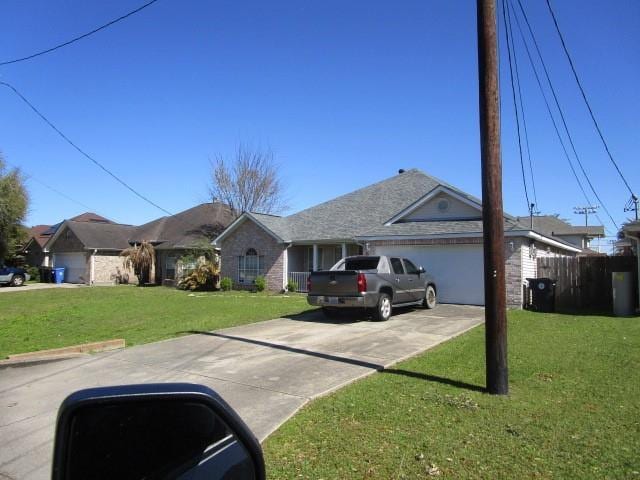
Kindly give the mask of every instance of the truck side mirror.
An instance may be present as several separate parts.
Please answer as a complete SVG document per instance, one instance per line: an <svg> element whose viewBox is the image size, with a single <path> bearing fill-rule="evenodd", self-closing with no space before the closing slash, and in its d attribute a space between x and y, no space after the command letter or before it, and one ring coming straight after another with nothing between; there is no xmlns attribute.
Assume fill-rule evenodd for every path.
<svg viewBox="0 0 640 480"><path fill-rule="evenodd" d="M59 409L55 437L52 480L61 480L89 478L96 479L158 479L162 478L197 479L238 479L265 480L265 469L261 447L252 432L229 405L215 392L201 385L179 383L175 384L151 384L96 388L78 391L66 398Z"/></svg>
<svg viewBox="0 0 640 480"><path fill-rule="evenodd" d="M421 266L419 266L418 269L419 276L420 275L424 273L425 273L425 269Z"/></svg>

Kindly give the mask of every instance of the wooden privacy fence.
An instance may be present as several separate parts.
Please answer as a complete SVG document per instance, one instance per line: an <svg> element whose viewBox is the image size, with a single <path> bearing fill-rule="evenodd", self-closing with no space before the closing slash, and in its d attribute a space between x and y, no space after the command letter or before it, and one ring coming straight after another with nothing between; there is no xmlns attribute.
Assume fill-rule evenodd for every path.
<svg viewBox="0 0 640 480"><path fill-rule="evenodd" d="M612 291L612 272L633 272L633 291L637 293L637 257L629 256L596 256L592 257L571 257L537 258L538 278L546 277L555 280L555 309L560 312L565 311L583 310L612 311L613 304Z"/></svg>

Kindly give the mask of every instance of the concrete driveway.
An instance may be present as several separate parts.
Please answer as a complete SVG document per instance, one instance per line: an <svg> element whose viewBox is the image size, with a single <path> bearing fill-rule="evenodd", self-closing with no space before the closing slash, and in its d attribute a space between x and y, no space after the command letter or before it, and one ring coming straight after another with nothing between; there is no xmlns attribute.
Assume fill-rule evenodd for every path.
<svg viewBox="0 0 640 480"><path fill-rule="evenodd" d="M129 348L124 350L38 365L0 369L0 479L43 479L49 477L56 412L62 400L73 391L87 387L150 382L194 382L210 386L226 399L262 441L307 402L374 372L383 369L462 333L483 322L483 308L470 306L440 305L435 310L411 309L399 311L387 322L381 323L348 319L328 321L318 311L290 318L284 318L213 332L201 332L171 340Z"/></svg>

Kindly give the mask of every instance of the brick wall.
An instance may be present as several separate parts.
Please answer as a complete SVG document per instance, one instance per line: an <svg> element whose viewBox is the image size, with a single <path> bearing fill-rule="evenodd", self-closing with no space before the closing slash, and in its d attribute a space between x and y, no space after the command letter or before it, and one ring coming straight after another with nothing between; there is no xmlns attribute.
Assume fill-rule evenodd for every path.
<svg viewBox="0 0 640 480"><path fill-rule="evenodd" d="M127 274L129 279L129 283L137 284L137 278L132 270L125 270L123 266L123 257L119 257L119 252L109 253L102 252L94 255L94 284L114 284L118 271L122 274Z"/></svg>
<svg viewBox="0 0 640 480"><path fill-rule="evenodd" d="M246 220L221 243L221 278L229 277L233 280L234 284L238 284L238 257L244 255L249 248L253 248L264 261L262 270L266 280L268 290L279 291L284 288L284 264L285 246L279 243L270 235L252 221Z"/></svg>

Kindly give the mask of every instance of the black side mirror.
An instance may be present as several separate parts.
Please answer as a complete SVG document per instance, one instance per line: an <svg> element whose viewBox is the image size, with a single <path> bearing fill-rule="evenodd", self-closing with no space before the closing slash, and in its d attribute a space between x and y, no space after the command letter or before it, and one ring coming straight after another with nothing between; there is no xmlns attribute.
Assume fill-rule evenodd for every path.
<svg viewBox="0 0 640 480"><path fill-rule="evenodd" d="M418 269L418 274L421 275L421 274L425 273L425 269L421 266L419 266Z"/></svg>
<svg viewBox="0 0 640 480"><path fill-rule="evenodd" d="M209 388L193 384L144 384L90 389L78 391L66 398L59 409L55 437L52 480L67 480L88 478L99 479L236 479L265 480L264 461L260 445L250 429L224 400Z"/></svg>

